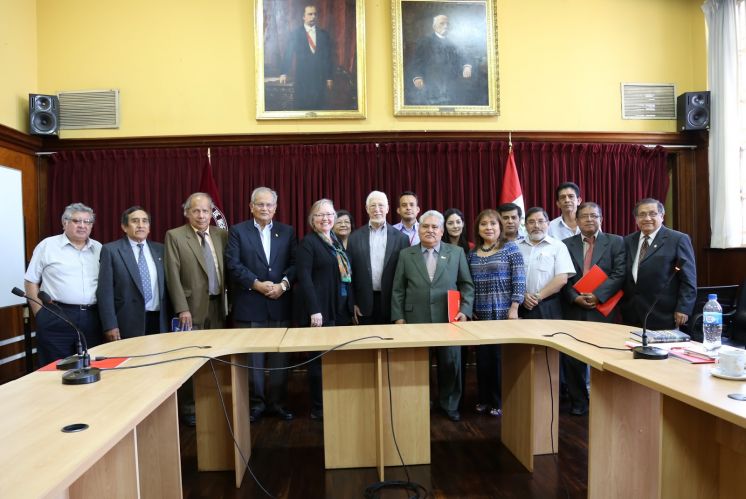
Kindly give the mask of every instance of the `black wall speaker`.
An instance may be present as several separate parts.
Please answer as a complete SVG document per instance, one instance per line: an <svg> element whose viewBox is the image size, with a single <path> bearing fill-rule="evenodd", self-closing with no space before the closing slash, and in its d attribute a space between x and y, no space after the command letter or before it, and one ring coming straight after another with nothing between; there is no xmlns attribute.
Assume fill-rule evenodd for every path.
<svg viewBox="0 0 746 499"><path fill-rule="evenodd" d="M59 127L59 101L57 97L53 95L35 94L29 94L29 133L32 135L58 135Z"/></svg>
<svg viewBox="0 0 746 499"><path fill-rule="evenodd" d="M677 97L677 129L680 131L697 130L709 130L710 126L710 91L701 91L699 92L686 92Z"/></svg>

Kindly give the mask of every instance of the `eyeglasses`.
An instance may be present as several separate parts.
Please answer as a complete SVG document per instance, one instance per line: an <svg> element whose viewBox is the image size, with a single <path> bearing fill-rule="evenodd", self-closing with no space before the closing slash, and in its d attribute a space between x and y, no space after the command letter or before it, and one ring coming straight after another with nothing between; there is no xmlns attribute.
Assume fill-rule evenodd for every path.
<svg viewBox="0 0 746 499"><path fill-rule="evenodd" d="M270 209L275 207L275 203L253 203L253 207L260 209Z"/></svg>
<svg viewBox="0 0 746 499"><path fill-rule="evenodd" d="M593 213L591 214L586 214L580 215L577 217L581 220L596 220L601 218L601 216L597 214Z"/></svg>
<svg viewBox="0 0 746 499"><path fill-rule="evenodd" d="M315 218L333 218L337 215L334 213L317 213L312 215Z"/></svg>
<svg viewBox="0 0 746 499"><path fill-rule="evenodd" d="M547 221L544 219L540 219L538 220L532 220L526 221L526 226L536 226L543 225L547 224Z"/></svg>
<svg viewBox="0 0 746 499"><path fill-rule="evenodd" d="M92 225L94 222L94 220L90 219L65 218L65 219L75 225L79 225L81 224L88 225Z"/></svg>
<svg viewBox="0 0 746 499"><path fill-rule="evenodd" d="M642 219L649 217L652 218L656 218L659 214L659 213L655 211L650 211L652 212L639 212L636 216L637 218Z"/></svg>

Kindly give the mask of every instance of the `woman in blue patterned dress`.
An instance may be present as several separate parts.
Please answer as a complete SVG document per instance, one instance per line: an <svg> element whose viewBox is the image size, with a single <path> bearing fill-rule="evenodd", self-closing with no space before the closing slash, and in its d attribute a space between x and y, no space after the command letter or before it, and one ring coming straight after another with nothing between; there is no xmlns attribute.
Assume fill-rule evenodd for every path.
<svg viewBox="0 0 746 499"><path fill-rule="evenodd" d="M518 319L518 307L523 301L525 290L525 269L521 251L515 243L500 237L499 215L494 209L482 210L475 221L475 249L469 253L468 260L475 288L473 320ZM501 406L500 372L501 368L501 349L499 345L484 345L477 347L477 369L478 395L477 412L498 416L502 415Z"/></svg>

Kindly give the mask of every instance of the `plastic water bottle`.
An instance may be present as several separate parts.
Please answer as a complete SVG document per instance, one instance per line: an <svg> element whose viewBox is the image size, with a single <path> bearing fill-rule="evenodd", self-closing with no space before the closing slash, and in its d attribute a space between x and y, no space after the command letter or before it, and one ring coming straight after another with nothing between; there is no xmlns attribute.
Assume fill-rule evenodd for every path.
<svg viewBox="0 0 746 499"><path fill-rule="evenodd" d="M708 300L703 309L703 331L704 335L703 344L704 348L709 351L717 349L721 347L722 324L722 309L717 300L717 294L708 294Z"/></svg>

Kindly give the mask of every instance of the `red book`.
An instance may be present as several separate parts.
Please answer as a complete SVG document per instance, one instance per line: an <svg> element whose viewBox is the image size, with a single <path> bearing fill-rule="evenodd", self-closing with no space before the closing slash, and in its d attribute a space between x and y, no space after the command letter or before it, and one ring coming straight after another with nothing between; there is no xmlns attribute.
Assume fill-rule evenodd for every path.
<svg viewBox="0 0 746 499"><path fill-rule="evenodd" d="M456 290L449 290L447 298L448 304L448 322L456 322L455 316L460 312L460 292Z"/></svg>
<svg viewBox="0 0 746 499"><path fill-rule="evenodd" d="M91 367L104 368L113 368L118 366L128 359L128 357L115 357L99 361L91 360ZM59 360L58 359L38 369L38 371L56 371L56 365Z"/></svg>
<svg viewBox="0 0 746 499"><path fill-rule="evenodd" d="M593 265L589 271L579 280L572 287L580 293L592 293L604 282L608 279L607 274L597 265ZM607 317L612 311L623 295L623 291L620 290L603 303L599 303L596 308L600 313Z"/></svg>

